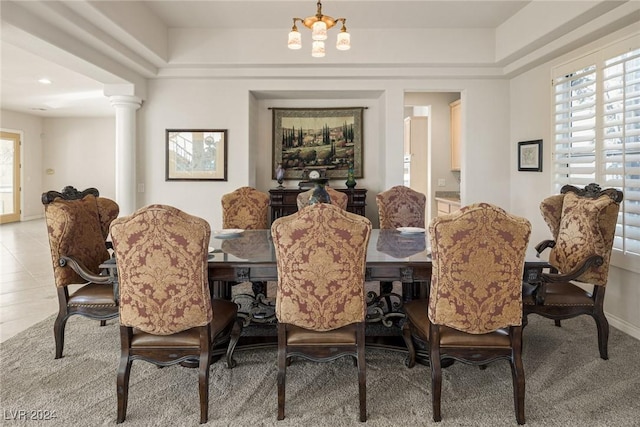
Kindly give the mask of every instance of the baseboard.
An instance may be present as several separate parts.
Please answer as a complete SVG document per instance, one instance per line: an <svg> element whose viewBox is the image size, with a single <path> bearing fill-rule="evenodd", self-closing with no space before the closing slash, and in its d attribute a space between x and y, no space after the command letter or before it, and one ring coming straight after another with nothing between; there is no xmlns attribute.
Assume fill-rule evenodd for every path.
<svg viewBox="0 0 640 427"><path fill-rule="evenodd" d="M21 221L28 221L32 220L41 219L45 216L41 215L34 215L32 216L26 216L21 218Z"/></svg>
<svg viewBox="0 0 640 427"><path fill-rule="evenodd" d="M636 339L640 340L640 327L636 326L609 313L605 312L605 314L611 326L635 338Z"/></svg>

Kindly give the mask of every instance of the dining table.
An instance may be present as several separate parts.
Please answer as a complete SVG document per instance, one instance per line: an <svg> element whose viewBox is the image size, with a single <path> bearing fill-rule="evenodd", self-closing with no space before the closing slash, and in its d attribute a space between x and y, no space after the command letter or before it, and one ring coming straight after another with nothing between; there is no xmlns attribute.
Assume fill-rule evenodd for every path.
<svg viewBox="0 0 640 427"><path fill-rule="evenodd" d="M424 229L401 231L394 229L372 229L367 248L365 274L365 287L367 308L366 319L366 347L407 352L401 332L405 316L403 306L408 301L428 298L431 278L432 261L428 235ZM268 286L252 287L250 291L234 292L234 288L247 282L271 283L275 294L275 284L278 278L276 257L270 230L212 230L208 256L208 278L212 297L232 300L238 304L238 315L244 327L236 351L277 345L275 305L275 295L267 295ZM532 245L527 251L523 271L523 287L535 287L539 283L542 271L550 265L539 256ZM110 276L113 287L117 302L118 286L117 261L112 258L99 266ZM417 343L417 361L428 364L428 352L425 346ZM217 352L221 354L225 351L221 349Z"/></svg>
<svg viewBox="0 0 640 427"><path fill-rule="evenodd" d="M405 232L394 229L373 229L367 247L365 278L367 309L367 346L406 351L401 335L401 327L404 319L403 304L417 298L428 298L432 264L428 233L421 229ZM234 287L245 282L276 282L278 277L276 258L270 230L247 230L230 233L221 230L212 232L211 246L209 250L208 267L209 279L213 297L234 300L239 306L239 314L245 327L238 348L251 348L266 345L275 345L275 299L273 295L251 292L234 292ZM543 269L549 267L548 261L539 258L533 246L528 249L523 270L523 286L537 285Z"/></svg>

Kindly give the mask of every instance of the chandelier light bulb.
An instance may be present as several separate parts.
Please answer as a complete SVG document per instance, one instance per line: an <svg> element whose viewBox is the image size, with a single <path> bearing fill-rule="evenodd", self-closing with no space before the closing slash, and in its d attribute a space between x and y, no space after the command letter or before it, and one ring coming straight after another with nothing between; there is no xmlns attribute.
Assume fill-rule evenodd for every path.
<svg viewBox="0 0 640 427"><path fill-rule="evenodd" d="M289 33L288 40L288 48L293 50L297 50L302 48L302 44L301 35L297 30L293 30Z"/></svg>
<svg viewBox="0 0 640 427"><path fill-rule="evenodd" d="M325 45L323 41L321 41L315 40L317 41L313 41L312 50L312 57L320 58L325 56Z"/></svg>
<svg viewBox="0 0 640 427"><path fill-rule="evenodd" d="M318 41L326 40L327 38L327 28L326 23L320 20L318 20L313 24L312 29L312 39Z"/></svg>
<svg viewBox="0 0 640 427"><path fill-rule="evenodd" d="M349 50L351 46L350 43L350 35L349 33L345 31L340 31L342 32L338 33L336 47L339 50Z"/></svg>

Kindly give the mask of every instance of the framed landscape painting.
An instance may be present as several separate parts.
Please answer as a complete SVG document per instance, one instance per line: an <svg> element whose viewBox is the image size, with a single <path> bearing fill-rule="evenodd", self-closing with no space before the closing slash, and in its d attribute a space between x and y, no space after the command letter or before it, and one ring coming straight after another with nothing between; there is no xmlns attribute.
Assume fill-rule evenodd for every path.
<svg viewBox="0 0 640 427"><path fill-rule="evenodd" d="M200 130L178 129L166 129L166 180L210 180L227 181L227 130Z"/></svg>
<svg viewBox="0 0 640 427"><path fill-rule="evenodd" d="M321 170L327 179L344 179L348 177L349 167L353 168L354 178L361 178L363 174L362 156L363 142L363 111L366 107L351 107L349 108L273 108L273 153L272 176L275 180L275 171L279 164L285 169L284 180L304 179L309 170L316 169Z"/></svg>

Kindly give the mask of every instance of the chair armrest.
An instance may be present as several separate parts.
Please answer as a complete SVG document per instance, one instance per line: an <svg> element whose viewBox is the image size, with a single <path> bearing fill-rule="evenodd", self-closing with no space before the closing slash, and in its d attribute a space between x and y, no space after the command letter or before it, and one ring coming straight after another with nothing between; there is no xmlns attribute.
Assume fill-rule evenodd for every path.
<svg viewBox="0 0 640 427"><path fill-rule="evenodd" d="M554 240L543 240L537 245L535 247L537 254L540 255L545 249L554 247L556 243Z"/></svg>
<svg viewBox="0 0 640 427"><path fill-rule="evenodd" d="M585 272L588 268L593 267L597 267L602 265L604 261L602 256L593 254L588 257L579 265L573 270L569 272L564 274L560 273L542 273L542 281L549 283L565 282L575 280Z"/></svg>
<svg viewBox="0 0 640 427"><path fill-rule="evenodd" d="M533 294L537 305L544 305L546 293L546 287L547 283L553 283L566 282L577 279L579 277L589 268L593 266L599 266L603 264L603 258L600 256L595 254L588 257L579 265L573 270L565 274L556 273L554 268L551 273L541 273L541 281L538 287L534 290Z"/></svg>
<svg viewBox="0 0 640 427"><path fill-rule="evenodd" d="M85 280L98 284L112 284L113 282L109 275L98 275L93 273L89 270L80 262L72 257L65 256L61 256L59 260L59 265L63 267L67 265L73 269L79 276Z"/></svg>

